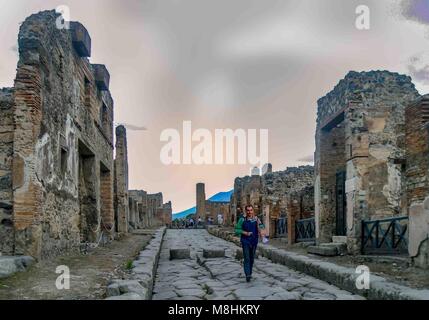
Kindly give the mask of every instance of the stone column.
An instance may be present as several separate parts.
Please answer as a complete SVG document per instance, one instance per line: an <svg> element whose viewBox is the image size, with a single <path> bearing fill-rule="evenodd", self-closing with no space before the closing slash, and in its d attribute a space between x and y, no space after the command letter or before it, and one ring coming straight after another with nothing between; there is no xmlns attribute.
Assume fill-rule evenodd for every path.
<svg viewBox="0 0 429 320"><path fill-rule="evenodd" d="M265 226L265 232L266 236L271 236L271 229L270 212L270 206L269 204L267 204L262 207L263 212L263 222Z"/></svg>
<svg viewBox="0 0 429 320"><path fill-rule="evenodd" d="M201 217L202 220L205 221L206 215L205 200L206 202L205 188L205 184L203 183L198 183L196 186L196 208L197 206L196 213L196 218Z"/></svg>
<svg viewBox="0 0 429 320"><path fill-rule="evenodd" d="M135 218L136 228L141 228L140 225L141 221L140 220L140 215L138 206L138 202L134 199L133 200L133 206Z"/></svg>
<svg viewBox="0 0 429 320"><path fill-rule="evenodd" d="M118 232L123 233L128 233L129 210L128 189L128 170L127 147L127 143L126 130L124 126L118 126L116 129L116 147L115 172L116 194L117 210L116 214L118 218Z"/></svg>
<svg viewBox="0 0 429 320"><path fill-rule="evenodd" d="M427 197L423 203L416 203L411 205L409 215L409 237L408 248L409 254L412 259L414 265L421 268L429 269L429 197Z"/></svg>
<svg viewBox="0 0 429 320"><path fill-rule="evenodd" d="M288 204L288 217L287 215L288 222L287 226L288 230L288 244L294 244L296 241L296 229L295 224L296 226L296 221L299 215L299 204L297 200L290 200Z"/></svg>

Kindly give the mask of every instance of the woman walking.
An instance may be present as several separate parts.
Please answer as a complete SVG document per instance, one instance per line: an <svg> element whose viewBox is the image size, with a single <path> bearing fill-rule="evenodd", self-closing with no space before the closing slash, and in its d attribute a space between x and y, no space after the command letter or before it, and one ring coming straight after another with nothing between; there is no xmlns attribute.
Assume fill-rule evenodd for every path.
<svg viewBox="0 0 429 320"><path fill-rule="evenodd" d="M238 223L236 224L235 231L236 235L241 235L241 243L243 251L244 265L244 270L246 277L246 281L250 282L252 275L253 265L259 238L261 230L265 229L259 218L255 216L254 207L251 205L247 205L245 208L245 216L239 219Z"/></svg>

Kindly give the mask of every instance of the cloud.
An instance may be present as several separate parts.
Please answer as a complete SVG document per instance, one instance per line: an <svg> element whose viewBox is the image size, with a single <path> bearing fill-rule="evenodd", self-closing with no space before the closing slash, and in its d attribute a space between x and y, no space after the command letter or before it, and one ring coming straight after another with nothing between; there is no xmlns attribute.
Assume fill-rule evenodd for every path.
<svg viewBox="0 0 429 320"><path fill-rule="evenodd" d="M138 131L146 131L147 129L147 128L143 126L139 126L123 123L118 124L116 125L121 125L125 126L127 130Z"/></svg>
<svg viewBox="0 0 429 320"><path fill-rule="evenodd" d="M409 59L407 67L408 71L408 72L412 77L415 80L423 83L424 84L429 84L429 54L418 54L413 56Z"/></svg>
<svg viewBox="0 0 429 320"><path fill-rule="evenodd" d="M18 46L16 45L14 45L10 47L10 50L16 53L18 53Z"/></svg>
<svg viewBox="0 0 429 320"><path fill-rule="evenodd" d="M311 164L315 163L314 162L314 157L313 155L309 155L307 156L306 156L297 160L299 162Z"/></svg>
<svg viewBox="0 0 429 320"><path fill-rule="evenodd" d="M429 0L403 0L401 3L401 7L402 15L409 20L411 20L429 26Z"/></svg>

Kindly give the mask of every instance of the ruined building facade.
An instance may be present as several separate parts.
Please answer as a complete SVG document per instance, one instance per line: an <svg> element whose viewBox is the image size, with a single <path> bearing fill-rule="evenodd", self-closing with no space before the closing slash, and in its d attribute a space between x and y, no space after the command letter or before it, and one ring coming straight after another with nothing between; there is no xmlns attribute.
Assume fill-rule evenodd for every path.
<svg viewBox="0 0 429 320"><path fill-rule="evenodd" d="M288 219L292 216L292 207L294 208L293 215L293 219L301 219L313 216L314 208L314 200L310 197L313 191L314 175L314 169L310 166L294 167L288 168L284 171L272 172L271 165L264 175L254 175L241 178L236 178L234 185L234 191L231 200L231 213L237 215L238 207L244 214L245 206L249 204L254 206L255 212L265 224L267 234L271 237L276 237L277 223L281 218ZM289 223L294 226L294 221Z"/></svg>
<svg viewBox="0 0 429 320"><path fill-rule="evenodd" d="M119 126L116 131L116 159L114 163L113 126L114 105L109 89L110 75L104 65L90 63L88 58L91 54L91 38L84 26L77 22L70 22L70 28L57 29L56 22L60 15L51 10L29 16L21 25L18 38L19 48L19 58L14 87L0 89L0 254L5 255L29 255L39 259L79 250L86 243L105 243L114 239L117 233L126 233L134 228L152 226L158 223L151 220L157 209L164 204L156 202L156 208L148 204L145 196L140 199L130 198L128 192L128 165L125 127ZM172 204L167 204L164 210L166 215Z"/></svg>
<svg viewBox="0 0 429 320"><path fill-rule="evenodd" d="M2 127L0 158L2 168L1 173L2 188L0 234L0 251L4 254L25 254L37 257L44 257L79 248L81 242L97 242L100 238L111 239L114 225L113 194L113 101L109 91L109 73L104 65L94 65L89 62L91 42L89 35L81 24L72 21L70 30L56 28L57 15L52 11L32 15L21 25L19 35L19 59L14 87L1 91L1 115Z"/></svg>
<svg viewBox="0 0 429 320"><path fill-rule="evenodd" d="M316 236L319 243L331 242L333 236L343 236L347 244L350 253L359 253L361 249L362 221L394 217L407 214L406 196L403 191L405 187L405 107L420 97L409 77L386 71L372 71L370 72L351 72L327 95L318 101L315 164L315 192Z"/></svg>
<svg viewBox="0 0 429 320"><path fill-rule="evenodd" d="M130 201L136 204L132 207L136 209L130 209L130 220L129 224L133 229L140 228L148 228L163 225L170 226L172 221L172 202L163 203L163 193L149 194L143 190L129 190L130 197Z"/></svg>

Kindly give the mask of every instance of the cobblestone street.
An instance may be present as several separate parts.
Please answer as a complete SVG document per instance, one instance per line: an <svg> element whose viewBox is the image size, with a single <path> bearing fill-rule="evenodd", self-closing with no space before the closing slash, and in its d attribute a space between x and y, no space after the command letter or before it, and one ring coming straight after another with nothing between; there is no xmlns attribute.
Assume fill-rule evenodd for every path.
<svg viewBox="0 0 429 320"><path fill-rule="evenodd" d="M236 258L236 253L239 247L226 241L208 234L206 230L167 230L162 246L153 295L153 300L284 300L337 300L364 299L327 283L295 271L281 265L275 264L264 258L259 258L255 260L253 279L250 283L246 283L241 263ZM170 248L187 248L191 249L191 259L175 260L170 260ZM225 258L203 259L203 249L225 249Z"/></svg>

